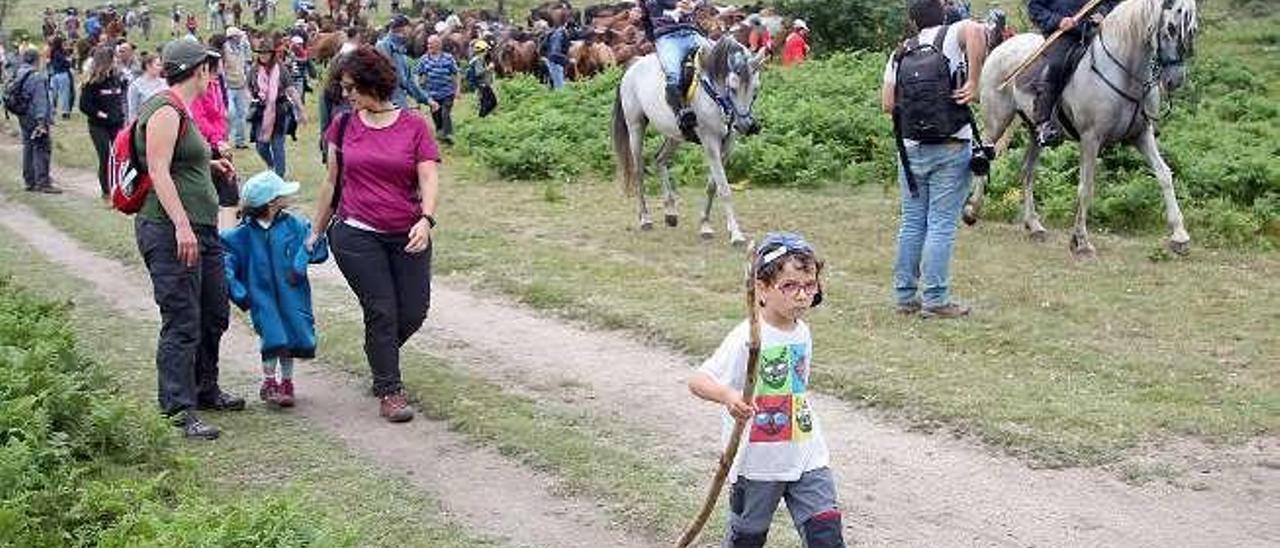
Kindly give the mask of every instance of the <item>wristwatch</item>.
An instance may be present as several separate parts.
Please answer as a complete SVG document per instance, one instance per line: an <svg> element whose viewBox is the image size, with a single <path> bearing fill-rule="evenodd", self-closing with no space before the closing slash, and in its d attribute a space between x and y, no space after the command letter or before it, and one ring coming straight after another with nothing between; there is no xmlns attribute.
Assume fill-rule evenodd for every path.
<svg viewBox="0 0 1280 548"><path fill-rule="evenodd" d="M422 218L426 219L429 225L429 228L433 229L437 226L437 222L434 216L430 214L422 214Z"/></svg>

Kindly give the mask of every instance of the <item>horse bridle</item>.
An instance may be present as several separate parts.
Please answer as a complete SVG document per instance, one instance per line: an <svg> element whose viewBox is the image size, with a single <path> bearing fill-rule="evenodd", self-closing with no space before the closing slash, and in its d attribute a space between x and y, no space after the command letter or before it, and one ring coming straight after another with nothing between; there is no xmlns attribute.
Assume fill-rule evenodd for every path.
<svg viewBox="0 0 1280 548"><path fill-rule="evenodd" d="M1182 63L1182 59L1178 56L1168 60L1162 55L1158 46L1156 52L1152 54L1146 65L1148 76L1144 78L1135 74L1122 62L1118 58L1107 45L1105 39L1105 33L1099 32L1097 38L1102 50L1109 60L1121 70L1130 80L1143 82L1140 95L1135 96L1110 80L1105 73L1098 68L1096 49L1090 46L1090 69L1113 91L1134 105L1134 112L1124 134L1130 134L1140 114L1145 123L1151 124L1159 122L1159 114L1151 114L1146 111L1144 101L1152 91L1164 70L1168 67Z"/></svg>
<svg viewBox="0 0 1280 548"><path fill-rule="evenodd" d="M747 105L746 111L740 110L731 93L719 91L711 80L704 74L700 78L702 87L721 109L726 124L731 131L733 130L733 122L740 118L747 118L752 115L755 99L754 97L751 104Z"/></svg>

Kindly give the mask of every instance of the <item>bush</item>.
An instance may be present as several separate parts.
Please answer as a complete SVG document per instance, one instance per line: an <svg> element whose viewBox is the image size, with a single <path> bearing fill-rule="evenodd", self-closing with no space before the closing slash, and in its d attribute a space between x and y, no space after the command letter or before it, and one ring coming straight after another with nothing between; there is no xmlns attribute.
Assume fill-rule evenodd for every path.
<svg viewBox="0 0 1280 548"><path fill-rule="evenodd" d="M814 47L819 51L852 50L856 49L871 50L886 49L894 45L903 34L906 27L906 4L900 1L866 0L774 0L778 13L805 20L809 27Z"/></svg>
<svg viewBox="0 0 1280 548"><path fill-rule="evenodd" d="M341 544L345 541L289 505L270 499L233 508L212 501L199 493L190 476L191 468L178 457L171 428L153 411L145 409L117 394L101 368L77 353L68 319L67 305L45 302L17 290L8 279L0 279L0 546L186 546L294 546Z"/></svg>

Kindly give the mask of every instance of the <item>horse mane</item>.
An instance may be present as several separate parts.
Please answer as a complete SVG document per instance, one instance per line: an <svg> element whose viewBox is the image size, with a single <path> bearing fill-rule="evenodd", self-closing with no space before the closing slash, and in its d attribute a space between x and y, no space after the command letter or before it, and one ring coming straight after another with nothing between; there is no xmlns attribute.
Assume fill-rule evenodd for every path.
<svg viewBox="0 0 1280 548"><path fill-rule="evenodd" d="M1129 49L1124 47L1153 41L1156 28L1160 21L1163 9L1163 0L1127 0L1120 3L1106 18L1102 26L1102 33L1106 35L1109 41L1113 40L1119 42L1116 47L1120 49Z"/></svg>
<svg viewBox="0 0 1280 548"><path fill-rule="evenodd" d="M749 68L750 60L746 48L730 35L727 34L714 43L710 51L706 53L703 62L703 69L712 81L721 82L731 73L743 71ZM740 60L734 61L737 56L741 56Z"/></svg>

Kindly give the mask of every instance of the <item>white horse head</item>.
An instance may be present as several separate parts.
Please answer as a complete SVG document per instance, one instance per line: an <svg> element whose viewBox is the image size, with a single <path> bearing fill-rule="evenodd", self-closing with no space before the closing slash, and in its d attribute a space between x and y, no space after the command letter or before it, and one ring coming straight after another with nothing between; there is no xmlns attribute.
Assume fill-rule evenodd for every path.
<svg viewBox="0 0 1280 548"><path fill-rule="evenodd" d="M1156 33L1158 61L1162 69L1161 82L1163 88L1171 91L1181 86L1185 79L1185 60L1194 53L1194 41L1198 30L1197 7L1195 0L1164 0L1161 26Z"/></svg>
<svg viewBox="0 0 1280 548"><path fill-rule="evenodd" d="M763 51L753 56L748 50L729 35L725 35L704 53L702 69L711 81L718 89L707 90L726 112L726 116L732 119L733 130L745 135L751 135L759 132L759 124L754 115L754 106L760 86L760 72L766 57Z"/></svg>

